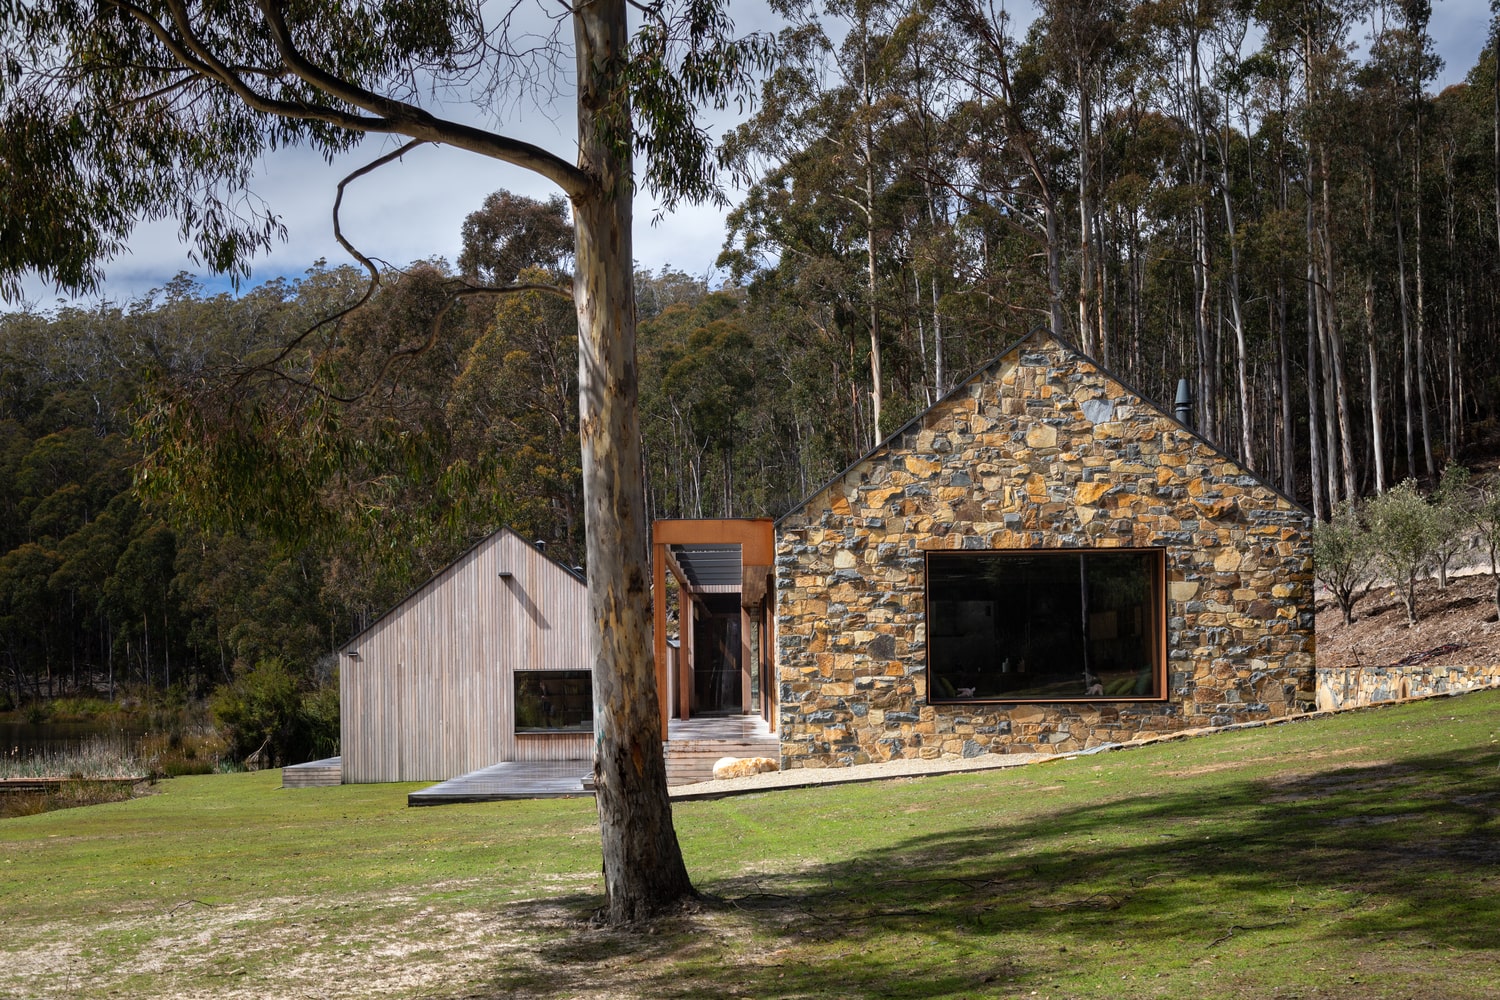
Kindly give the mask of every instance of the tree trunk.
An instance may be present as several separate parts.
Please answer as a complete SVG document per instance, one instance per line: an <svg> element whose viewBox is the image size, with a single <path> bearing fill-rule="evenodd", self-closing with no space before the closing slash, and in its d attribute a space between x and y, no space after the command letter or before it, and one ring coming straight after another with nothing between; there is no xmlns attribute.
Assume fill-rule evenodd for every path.
<svg viewBox="0 0 1500 1000"><path fill-rule="evenodd" d="M1277 334L1278 360L1278 383L1280 395L1281 419L1281 474L1283 491L1294 497L1296 493L1296 480L1295 419L1293 409L1293 397L1290 370L1290 348L1287 327L1287 307L1285 283L1279 275L1276 282L1275 323Z"/></svg>
<svg viewBox="0 0 1500 1000"><path fill-rule="evenodd" d="M1399 192L1395 196L1394 208L1396 235L1398 295L1402 333L1404 424L1407 463L1406 476L1417 475L1415 399L1413 389L1413 366L1410 312L1408 300L1406 275L1404 230Z"/></svg>
<svg viewBox="0 0 1500 1000"><path fill-rule="evenodd" d="M1052 336L1060 338L1066 337L1062 300L1061 249L1056 208L1049 191L1043 190L1043 208L1046 237L1047 269L1049 296L1049 314Z"/></svg>
<svg viewBox="0 0 1500 1000"><path fill-rule="evenodd" d="M586 516L589 608L596 627L592 635L596 797L602 844L607 922L616 926L651 918L694 894L675 835L667 790L659 703L649 630L651 621L637 400L632 232L632 188L628 112L605 129L596 114L613 100L628 39L624 0L599 1L578 6L575 16L579 89L579 165L593 179L588 196L575 200L576 255L575 300L579 322L579 420ZM600 138L606 130L625 136L614 149Z"/></svg>
<svg viewBox="0 0 1500 1000"><path fill-rule="evenodd" d="M1364 306L1369 392L1369 412L1371 432L1371 443L1374 459L1374 490L1377 495L1386 492L1387 478L1384 455L1384 427L1380 404L1381 388L1375 315L1374 279L1372 274L1366 273L1364 288Z"/></svg>
<svg viewBox="0 0 1500 1000"><path fill-rule="evenodd" d="M1091 94L1088 86L1086 69L1081 59L1075 62L1076 81L1078 86L1079 103L1077 139L1078 145L1078 173L1077 192L1080 229L1079 242L1078 330L1083 353L1097 359L1100 355L1094 320L1095 284L1093 214L1090 185L1091 179Z"/></svg>
<svg viewBox="0 0 1500 1000"><path fill-rule="evenodd" d="M1321 193L1322 207L1321 246L1324 264L1323 270L1324 330L1331 366L1323 372L1330 385L1330 401L1333 408L1339 449L1337 467L1342 476L1343 498L1352 501L1357 495L1354 473L1353 432L1343 340L1337 324L1337 308L1333 291L1334 259L1332 247L1332 214L1330 188L1331 167L1326 144L1322 144L1320 150L1322 161ZM1330 497L1335 483L1334 458L1330 444Z"/></svg>
<svg viewBox="0 0 1500 1000"><path fill-rule="evenodd" d="M1428 476L1435 480L1438 474L1431 438L1430 421L1430 406L1425 374L1426 364L1426 324L1423 255L1423 210L1421 184L1421 144L1419 127L1417 135L1414 170L1414 234L1415 308L1414 313L1416 368L1415 375L1417 386L1424 461Z"/></svg>
<svg viewBox="0 0 1500 1000"><path fill-rule="evenodd" d="M1309 411L1309 452L1311 483L1312 508L1316 520L1324 520L1324 486L1322 462L1322 434L1319 399L1320 394L1317 306L1318 297L1316 290L1318 271L1313 242L1313 209L1309 190L1306 208L1307 276L1306 288L1307 310L1306 322L1307 342L1307 391Z"/></svg>
<svg viewBox="0 0 1500 1000"><path fill-rule="evenodd" d="M1235 363L1238 398L1241 414L1241 457L1247 468L1256 468L1253 454L1254 432L1249 365L1239 279L1239 257L1236 239L1236 223L1230 191L1229 158L1229 144L1226 138L1220 153L1220 179L1230 263L1228 286L1231 319L1235 340ZM1226 121L1228 109L1226 100Z"/></svg>
<svg viewBox="0 0 1500 1000"><path fill-rule="evenodd" d="M874 143L872 119L873 97L870 81L869 54L869 35L867 23L861 18L862 95L864 116L863 138L864 148L864 210L866 221L868 318L869 322L872 420L872 449L882 441L883 382L880 327L877 295L878 281L876 252Z"/></svg>

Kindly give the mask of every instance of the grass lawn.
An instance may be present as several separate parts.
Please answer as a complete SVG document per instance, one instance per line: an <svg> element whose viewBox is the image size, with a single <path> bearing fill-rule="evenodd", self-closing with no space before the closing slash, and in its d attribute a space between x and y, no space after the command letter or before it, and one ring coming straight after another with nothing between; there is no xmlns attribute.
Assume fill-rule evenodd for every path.
<svg viewBox="0 0 1500 1000"><path fill-rule="evenodd" d="M279 790L279 772L175 778L144 799L0 821L0 997L991 997L1500 998L1500 693L1486 693L994 772L768 793L676 807L677 828L698 887L712 896L695 910L631 935L588 928L584 918L601 903L597 836L589 799L405 808L406 785Z"/></svg>

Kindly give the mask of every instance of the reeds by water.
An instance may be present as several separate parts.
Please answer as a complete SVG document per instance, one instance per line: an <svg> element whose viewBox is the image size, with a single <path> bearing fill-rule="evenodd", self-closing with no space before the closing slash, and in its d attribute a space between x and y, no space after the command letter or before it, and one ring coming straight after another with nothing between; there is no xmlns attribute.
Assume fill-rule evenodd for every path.
<svg viewBox="0 0 1500 1000"><path fill-rule="evenodd" d="M0 754L0 780L22 778L72 778L77 779L136 778L149 776L149 768L137 756L134 748L122 737L94 736L61 753L39 753L23 754L19 748L5 748Z"/></svg>

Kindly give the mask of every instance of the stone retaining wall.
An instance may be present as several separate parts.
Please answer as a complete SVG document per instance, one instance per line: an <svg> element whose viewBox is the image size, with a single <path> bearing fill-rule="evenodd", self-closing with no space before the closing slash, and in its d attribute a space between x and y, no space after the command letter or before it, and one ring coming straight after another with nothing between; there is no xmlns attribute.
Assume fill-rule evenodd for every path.
<svg viewBox="0 0 1500 1000"><path fill-rule="evenodd" d="M1384 702L1466 692L1500 686L1500 665L1424 665L1415 666L1359 667L1319 667L1316 672L1316 698L1319 711L1332 711Z"/></svg>
<svg viewBox="0 0 1500 1000"><path fill-rule="evenodd" d="M777 523L777 658L783 767L841 766L908 757L957 758L1008 752L1061 752L1176 730L1274 718L1312 708L1314 643L1310 516L1068 347L1037 334L1012 350ZM926 687L925 549L1083 548L1165 548L1169 698L1165 701L1011 705L993 703L929 704Z"/></svg>

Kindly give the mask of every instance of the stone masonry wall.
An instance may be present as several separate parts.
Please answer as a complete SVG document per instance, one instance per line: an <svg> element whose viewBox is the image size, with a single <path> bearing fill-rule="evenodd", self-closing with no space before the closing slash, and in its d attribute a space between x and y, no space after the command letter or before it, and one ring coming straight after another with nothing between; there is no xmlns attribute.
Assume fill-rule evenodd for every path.
<svg viewBox="0 0 1500 1000"><path fill-rule="evenodd" d="M1332 711L1384 702L1465 692L1500 686L1500 664L1446 665L1423 664L1415 666L1321 667L1317 669L1316 701L1318 709Z"/></svg>
<svg viewBox="0 0 1500 1000"><path fill-rule="evenodd" d="M1043 335L1033 335L777 524L777 662L784 767L839 766L908 757L964 757L1007 752L1063 752L1172 730L1272 718L1311 708L1315 692L1310 516L1076 353ZM931 705L926 698L925 550L1085 547L1165 547L1169 700L1162 702Z"/></svg>

